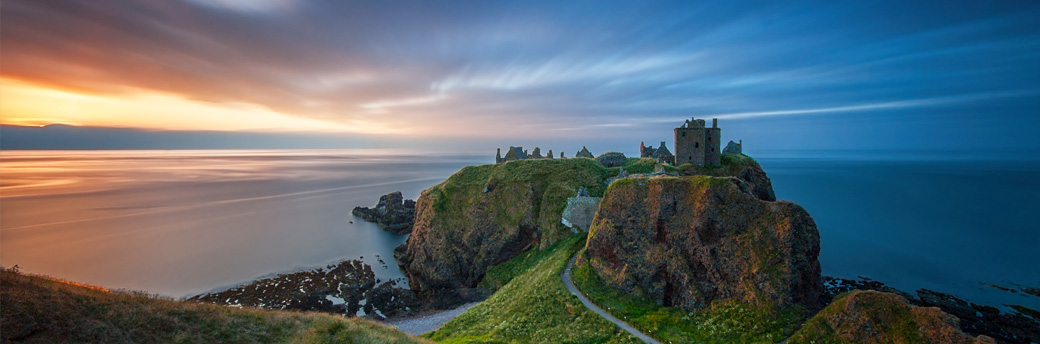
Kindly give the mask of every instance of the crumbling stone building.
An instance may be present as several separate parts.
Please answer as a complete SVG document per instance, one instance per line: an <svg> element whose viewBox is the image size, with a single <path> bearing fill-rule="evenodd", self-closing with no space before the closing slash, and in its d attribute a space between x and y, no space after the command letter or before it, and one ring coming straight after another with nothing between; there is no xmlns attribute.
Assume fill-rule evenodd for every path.
<svg viewBox="0 0 1040 344"><path fill-rule="evenodd" d="M552 159L554 158L552 150L549 150L546 156L542 156L539 147L535 147L533 152L530 155L522 146L518 147L510 146L505 156L503 158L500 147L496 153L496 163L503 163L508 161L532 159Z"/></svg>
<svg viewBox="0 0 1040 344"><path fill-rule="evenodd" d="M644 142L640 142L640 158L650 158L654 159L659 162L673 164L674 162L674 155L667 149L665 141L661 141L660 145L657 149L651 146L645 146Z"/></svg>

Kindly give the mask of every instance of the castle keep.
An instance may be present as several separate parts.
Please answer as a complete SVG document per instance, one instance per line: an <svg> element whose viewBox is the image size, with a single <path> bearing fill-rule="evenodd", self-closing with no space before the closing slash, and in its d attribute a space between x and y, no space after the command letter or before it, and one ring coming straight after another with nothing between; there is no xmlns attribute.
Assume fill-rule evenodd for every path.
<svg viewBox="0 0 1040 344"><path fill-rule="evenodd" d="M675 158L674 165L677 166L688 163L698 166L716 166L721 165L721 151L720 147L721 135L721 130L717 125L717 119L712 119L712 128L706 128L704 119L699 119L694 118L685 121L683 125L674 129L675 139Z"/></svg>

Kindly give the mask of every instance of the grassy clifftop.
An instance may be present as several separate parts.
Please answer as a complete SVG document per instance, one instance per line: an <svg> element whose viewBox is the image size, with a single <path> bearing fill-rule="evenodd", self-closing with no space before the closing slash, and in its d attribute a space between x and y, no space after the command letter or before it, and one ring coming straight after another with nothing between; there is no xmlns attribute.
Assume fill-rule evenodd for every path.
<svg viewBox="0 0 1040 344"><path fill-rule="evenodd" d="M3 270L0 274L0 323L2 342L55 343L321 343L343 342L350 343L420 343L427 342L393 328L363 319L349 319L323 314L234 308L203 303L181 302L138 294L114 293L100 288L85 286Z"/></svg>
<svg viewBox="0 0 1040 344"><path fill-rule="evenodd" d="M594 159L582 158L548 159L514 161L502 164L492 164L466 167L443 182L425 191L421 197L432 203L434 213L425 215L437 216L439 221L467 220L466 212L476 205L488 207L481 209L492 215L494 223L503 226L535 225L543 234L541 248L549 247L557 240L567 237L570 233L559 221L568 197L573 197L579 188L583 187L594 196L602 194L605 189L604 180L617 174L617 169L607 169ZM490 198L490 203L480 203L481 198ZM524 209L520 204L529 204L531 209Z"/></svg>
<svg viewBox="0 0 1040 344"><path fill-rule="evenodd" d="M415 225L404 254L399 258L410 279L411 287L436 300L450 300L465 293L467 289L476 287L490 267L504 262L530 249L545 249L573 233L559 222L568 197L573 197L582 186L592 195L601 195L606 188L605 179L616 175L617 171L606 168L594 159L582 158L564 159L521 160L500 164L465 167L443 182L424 191L417 201Z"/></svg>
<svg viewBox="0 0 1040 344"><path fill-rule="evenodd" d="M639 343L637 339L587 309L564 288L560 275L570 256L584 245L585 234L574 234L543 251L530 251L494 269L494 273L489 272L489 277L494 276L495 281L486 281L486 283L505 283L493 296L454 319L435 332L424 335L428 338L445 343L499 343L512 342L535 343Z"/></svg>
<svg viewBox="0 0 1040 344"><path fill-rule="evenodd" d="M727 176L737 177L747 183L752 194L758 198L767 201L775 201L776 199L770 180L765 172L757 162L749 156L742 154L721 154L721 166L712 166L700 167L689 164L685 164L677 168L682 176L692 176L701 175L718 177Z"/></svg>

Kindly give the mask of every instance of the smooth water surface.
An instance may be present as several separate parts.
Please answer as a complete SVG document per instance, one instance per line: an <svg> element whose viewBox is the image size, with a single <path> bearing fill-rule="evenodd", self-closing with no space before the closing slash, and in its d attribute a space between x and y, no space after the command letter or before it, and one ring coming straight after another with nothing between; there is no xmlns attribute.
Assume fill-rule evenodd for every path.
<svg viewBox="0 0 1040 344"><path fill-rule="evenodd" d="M818 225L821 237L821 264L824 275L847 278L868 277L911 293L920 288L944 292L978 303L994 305L1018 304L1040 309L1040 298L1020 292L1013 293L996 289L983 283L999 285L1015 289L1040 286L1040 196L1040 162L978 161L855 161L835 159L763 159L758 160L771 179L778 199L794 201L807 209Z"/></svg>
<svg viewBox="0 0 1040 344"><path fill-rule="evenodd" d="M415 155L367 150L355 151L4 151L0 157L0 264L9 267L17 265L23 270L111 288L128 288L179 297L237 284L268 274L321 266L345 259L364 258L382 279L403 277L392 256L393 248L403 243L407 237L386 232L349 214L354 206L374 206L380 195L399 189L408 198L416 199L422 189L435 185L465 165L485 163L476 157ZM376 258L377 253L386 262L385 267Z"/></svg>

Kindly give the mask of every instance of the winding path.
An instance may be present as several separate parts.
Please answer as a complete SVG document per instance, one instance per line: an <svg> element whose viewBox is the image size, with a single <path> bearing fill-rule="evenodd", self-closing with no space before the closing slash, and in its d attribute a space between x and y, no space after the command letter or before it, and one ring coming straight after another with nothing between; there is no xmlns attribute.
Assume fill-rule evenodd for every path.
<svg viewBox="0 0 1040 344"><path fill-rule="evenodd" d="M577 257L577 253L568 260L567 266L561 274L561 278L567 290L578 298L586 308L618 326L646 343L662 344L661 343L647 335L639 331L627 323L616 318L594 304L577 289L573 283L571 277L571 271Z"/></svg>
<svg viewBox="0 0 1040 344"><path fill-rule="evenodd" d="M438 329L446 323L464 312L470 308L480 303L478 302L474 302L465 304L454 309L436 313L408 319L404 319L388 322L386 323L408 333L415 335L419 335L434 331Z"/></svg>

